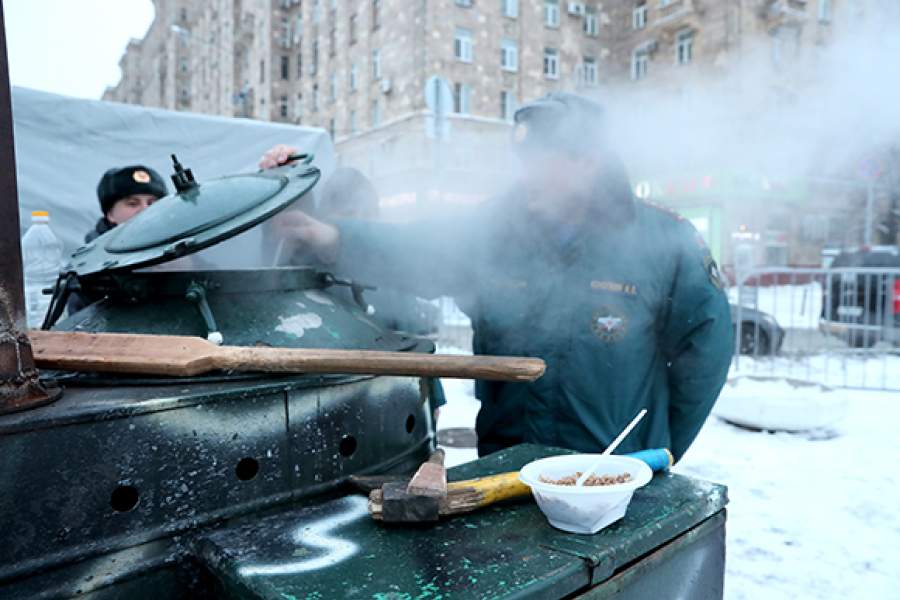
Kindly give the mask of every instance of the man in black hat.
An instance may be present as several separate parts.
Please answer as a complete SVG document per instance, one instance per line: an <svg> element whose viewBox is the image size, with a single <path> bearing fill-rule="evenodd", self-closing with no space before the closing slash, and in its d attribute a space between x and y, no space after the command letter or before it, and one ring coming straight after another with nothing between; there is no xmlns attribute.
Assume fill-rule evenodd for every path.
<svg viewBox="0 0 900 600"><path fill-rule="evenodd" d="M93 229L86 234L84 240L88 243L139 213L167 194L165 182L155 170L142 165L134 165L125 167L111 168L104 173L97 185L97 194L101 209L103 214ZM74 314L89 304L89 300L78 292L72 292L67 303L68 314Z"/></svg>
<svg viewBox="0 0 900 600"><path fill-rule="evenodd" d="M567 93L552 93L521 108L515 115L514 147L522 165L522 175L511 191L466 215L433 222L402 225L340 221L329 225L297 212L281 223L285 234L303 241L344 274L379 282L389 282L422 296L453 295L472 320L474 353L531 356L546 360L546 375L532 383L476 382L476 394L482 404L475 424L481 456L518 443L529 442L600 453L643 407L648 414L620 447L620 452L667 446L679 460L696 437L726 379L733 346L733 331L722 279L705 243L691 224L670 211L641 202L633 196L624 166L607 141L603 107L587 99Z"/></svg>
<svg viewBox="0 0 900 600"><path fill-rule="evenodd" d="M133 165L107 170L98 183L97 194L103 215L98 221L94 229L86 234L85 243L89 242L118 225L128 220L167 194L165 182L157 172L143 165Z"/></svg>

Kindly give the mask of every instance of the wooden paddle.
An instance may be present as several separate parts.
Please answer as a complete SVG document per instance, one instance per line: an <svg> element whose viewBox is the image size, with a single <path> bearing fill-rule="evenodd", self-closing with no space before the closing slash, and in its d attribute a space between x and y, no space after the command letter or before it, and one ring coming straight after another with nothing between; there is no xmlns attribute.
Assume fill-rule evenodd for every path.
<svg viewBox="0 0 900 600"><path fill-rule="evenodd" d="M191 376L219 370L283 373L355 374L463 378L520 382L533 381L544 373L545 365L543 360L532 358L485 356L453 356L406 352L258 347L219 346L198 337L128 334L66 332L31 330L29 334L36 364L40 368L67 370L178 376Z"/></svg>

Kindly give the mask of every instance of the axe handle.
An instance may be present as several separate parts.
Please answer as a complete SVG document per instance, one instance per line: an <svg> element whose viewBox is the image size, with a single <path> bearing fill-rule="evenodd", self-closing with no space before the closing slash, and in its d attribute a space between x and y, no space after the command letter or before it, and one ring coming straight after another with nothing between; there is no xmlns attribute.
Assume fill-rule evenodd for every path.
<svg viewBox="0 0 900 600"><path fill-rule="evenodd" d="M465 481L448 483L447 497L441 501L441 514L458 514L472 511L506 500L531 496L531 489L519 480L519 472L509 472Z"/></svg>

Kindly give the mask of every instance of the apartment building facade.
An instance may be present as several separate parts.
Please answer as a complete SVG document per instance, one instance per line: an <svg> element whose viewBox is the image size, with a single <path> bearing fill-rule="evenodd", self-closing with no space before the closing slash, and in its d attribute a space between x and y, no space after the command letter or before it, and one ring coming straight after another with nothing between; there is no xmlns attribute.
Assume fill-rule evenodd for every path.
<svg viewBox="0 0 900 600"><path fill-rule="evenodd" d="M518 105L553 90L574 90L589 94L626 96L634 107L653 106L661 96L688 98L700 86L718 86L760 109L796 101L815 70L810 68L821 51L848 34L861 21L879 19L890 6L890 0L325 0L154 0L157 17L144 39L132 41L122 59L122 81L103 98L183 110L287 122L320 127L332 132L343 164L357 167L373 179L387 206L417 205L428 199L471 201L498 189L511 170L505 159L510 118ZM694 221L726 263L733 232L758 231L762 262L813 263L819 246L836 241L833 225L865 201L866 188L855 185L824 189L822 184L771 181L767 173L717 171L704 165L686 169L679 162L674 170L634 168L639 195L675 206ZM443 77L453 91L448 139L435 139L423 88L431 76ZM779 207L771 219L750 208L760 201ZM820 207L826 197L830 215L810 214L810 202Z"/></svg>

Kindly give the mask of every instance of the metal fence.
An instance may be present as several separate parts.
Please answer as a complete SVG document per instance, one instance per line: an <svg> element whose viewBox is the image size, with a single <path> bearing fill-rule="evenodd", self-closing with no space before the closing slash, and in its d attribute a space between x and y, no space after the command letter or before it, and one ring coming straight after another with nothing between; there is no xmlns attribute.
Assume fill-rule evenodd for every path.
<svg viewBox="0 0 900 600"><path fill-rule="evenodd" d="M728 291L736 333L733 371L738 374L776 375L819 382L830 386L879 390L900 390L900 268L848 268L825 269L803 268L768 268L751 271L739 277L738 285Z"/></svg>
<svg viewBox="0 0 900 600"><path fill-rule="evenodd" d="M900 268L766 268L748 272L728 291L736 334L732 374L776 376L807 380L837 387L900 391ZM470 321L450 297L433 301L439 309L437 342L442 352L471 352L472 333Z"/></svg>

